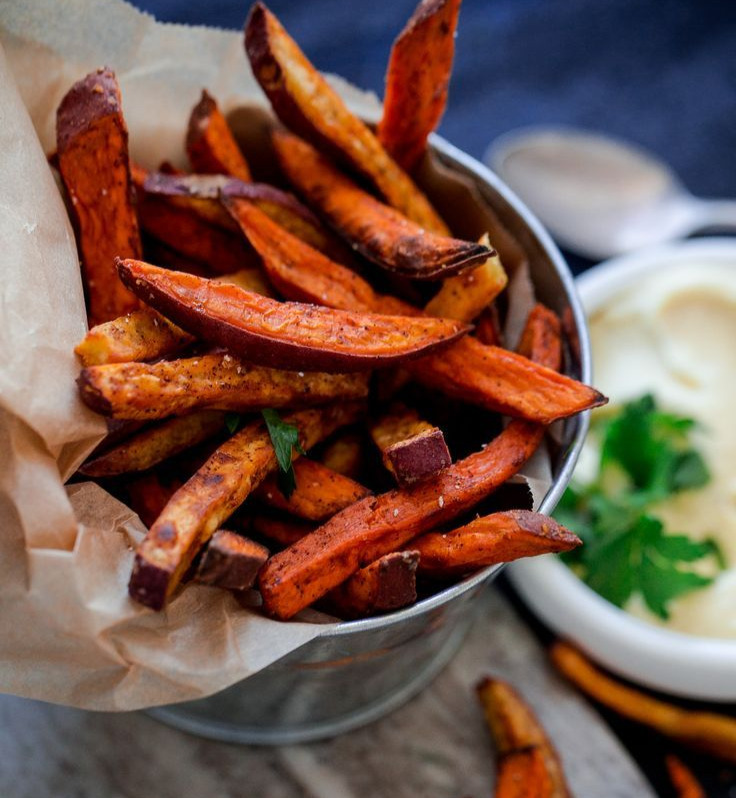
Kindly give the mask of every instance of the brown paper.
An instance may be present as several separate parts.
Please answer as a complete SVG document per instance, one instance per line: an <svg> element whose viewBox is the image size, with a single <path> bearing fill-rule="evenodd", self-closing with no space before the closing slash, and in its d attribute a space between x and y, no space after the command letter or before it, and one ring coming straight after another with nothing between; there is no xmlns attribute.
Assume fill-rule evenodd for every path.
<svg viewBox="0 0 736 798"><path fill-rule="evenodd" d="M68 219L43 153L55 149L55 108L71 84L99 65L111 65L120 81L133 158L151 168L164 159L184 164L183 139L189 113L204 86L216 96L226 112L263 99L247 65L240 33L160 24L120 0L64 0L33 0L4 7L0 26L0 142L0 230L2 234L0 422L0 691L91 709L127 710L196 698L216 692L268 665L323 632L325 624L304 622L278 623L267 619L220 590L190 584L163 613L154 613L129 601L126 590L135 546L145 531L137 516L95 484L64 486L64 482L103 436L106 425L79 402L74 381L79 368L72 351L85 332L84 304L76 250ZM363 116L376 118L377 101L335 78L329 78ZM466 181L454 177L450 187L441 171L427 179L474 204L478 197ZM320 621L319 615L305 614L304 620Z"/></svg>

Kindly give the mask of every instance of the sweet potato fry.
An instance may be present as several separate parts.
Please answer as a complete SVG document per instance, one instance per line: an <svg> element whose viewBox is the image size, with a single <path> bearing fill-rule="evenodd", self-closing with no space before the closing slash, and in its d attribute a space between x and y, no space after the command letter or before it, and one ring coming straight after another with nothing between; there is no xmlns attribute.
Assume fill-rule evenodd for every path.
<svg viewBox="0 0 736 798"><path fill-rule="evenodd" d="M558 354L547 361L534 362L496 346L487 346L466 336L436 356L424 357L407 366L419 381L459 399L511 415L536 420L545 423L605 403L606 399L597 391L565 376L547 371L559 367L559 341L556 350ZM244 226L262 239L263 254L270 264L268 272L281 289L295 296L309 297L311 301L338 309L385 313L400 312L405 315L416 309L396 298L376 294L367 282L348 270L337 271L310 256L292 247L269 244L265 235L266 225L248 224L256 215L245 211L241 216Z"/></svg>
<svg viewBox="0 0 736 798"><path fill-rule="evenodd" d="M578 537L549 517L527 510L511 510L482 517L448 533L430 532L412 541L412 546L421 556L419 569L422 574L441 578L465 573L491 565L546 553L567 551L581 544Z"/></svg>
<svg viewBox="0 0 736 798"><path fill-rule="evenodd" d="M386 87L383 108L383 115L378 127L378 140L405 171L411 172L427 149L427 136L436 128L444 112L454 53L454 39L461 0L421 0L408 22L393 44L386 77Z"/></svg>
<svg viewBox="0 0 736 798"><path fill-rule="evenodd" d="M550 650L550 656L557 669L579 689L594 700L623 716L644 725L689 747L731 762L736 762L736 718L709 712L688 710L652 697L641 691L623 684L599 670L572 646L559 641Z"/></svg>
<svg viewBox="0 0 736 798"><path fill-rule="evenodd" d="M251 173L246 160L233 136L228 124L216 101L207 91L203 90L199 102L194 106L189 121L186 139L186 150L194 172L231 175L247 182L251 180Z"/></svg>
<svg viewBox="0 0 736 798"><path fill-rule="evenodd" d="M179 481L163 483L158 475L152 472L137 476L126 484L126 489L128 504L138 515L147 528L151 526L174 494L183 484Z"/></svg>
<svg viewBox="0 0 736 798"><path fill-rule="evenodd" d="M561 331L561 323L559 317L539 302L530 312L517 349L518 353L536 362L540 362L557 371L561 368L562 360Z"/></svg>
<svg viewBox="0 0 736 798"><path fill-rule="evenodd" d="M347 311L371 311L380 306L380 313L411 316L421 314L418 309L394 297L378 295L367 281L350 269L330 259L281 227L247 199L223 196L223 203L261 258L270 282L289 300L324 305Z"/></svg>
<svg viewBox="0 0 736 798"><path fill-rule="evenodd" d="M260 544L229 530L220 529L214 533L203 553L195 575L196 582L231 590L246 590L254 585L258 572L268 558L269 550Z"/></svg>
<svg viewBox="0 0 736 798"><path fill-rule="evenodd" d="M307 458L301 458L293 465L296 487L288 499L282 494L275 475L268 477L255 492L255 496L267 505L290 513L300 518L313 521L323 521L370 494L370 490L351 479L331 470L322 464Z"/></svg>
<svg viewBox="0 0 736 798"><path fill-rule="evenodd" d="M405 487L434 475L450 465L452 461L442 430L420 418L416 411L397 402L369 428L372 439L381 453L384 466L395 478L399 487Z"/></svg>
<svg viewBox="0 0 736 798"><path fill-rule="evenodd" d="M209 270L217 274L231 273L246 268L257 266L257 261L253 252L237 234L205 220L198 214L189 209L171 204L167 199L138 192L138 215L142 229L151 236L190 259L205 266Z"/></svg>
<svg viewBox="0 0 736 798"><path fill-rule="evenodd" d="M75 350L84 366L152 360L170 355L195 341L193 336L178 327L153 309L145 307L124 316L96 326L89 330ZM247 290L269 296L273 293L259 270L243 270L216 279L221 282L237 285Z"/></svg>
<svg viewBox="0 0 736 798"><path fill-rule="evenodd" d="M230 285L225 285L184 273L167 271L139 261L118 261L119 274L124 283L149 304L190 332L245 356L253 362L274 367L353 371L394 364L448 344L467 331L466 325L450 320L353 313L297 303L278 302Z"/></svg>
<svg viewBox="0 0 736 798"><path fill-rule="evenodd" d="M147 173L138 190L146 197L192 213L203 221L229 231L238 231L237 226L219 202L220 195L246 199L251 202L276 223L313 247L344 263L352 263L354 259L350 249L324 227L315 215L292 195L267 184L249 183L219 175L172 175L159 172Z"/></svg>
<svg viewBox="0 0 736 798"><path fill-rule="evenodd" d="M100 68L76 83L63 98L57 112L57 139L58 167L70 201L70 208L75 224L86 288L90 323L97 324L119 316L136 308L139 304L135 296L124 287L117 277L114 261L115 256L139 258L142 252L138 224L133 204L133 196L128 154L128 133L122 113L120 91L114 74L109 68Z"/></svg>
<svg viewBox="0 0 736 798"><path fill-rule="evenodd" d="M336 169L332 163L306 142L292 135L277 131L271 137L282 169L300 194L325 218L327 222L361 254L381 267L397 274L416 279L439 279L478 265L488 258L492 251L483 245L439 235L416 223L389 206L381 203Z"/></svg>
<svg viewBox="0 0 736 798"><path fill-rule="evenodd" d="M421 383L439 390L448 396L508 415L536 421L545 424L606 403L607 398L594 389L515 353L499 347L486 346L475 339L467 336L443 352L440 357L425 357L404 366Z"/></svg>
<svg viewBox="0 0 736 798"><path fill-rule="evenodd" d="M669 775L676 792L676 798L706 798L705 792L692 772L684 764L679 758L673 755L668 755L665 760Z"/></svg>
<svg viewBox="0 0 736 798"><path fill-rule="evenodd" d="M151 308L142 308L126 315L92 327L74 350L84 366L91 366L114 363L148 360L169 355L181 349L194 341L194 337L179 328Z"/></svg>
<svg viewBox="0 0 736 798"><path fill-rule="evenodd" d="M488 306L481 314L475 322L475 336L481 343L491 346L504 346L504 339L501 327L498 309L495 303Z"/></svg>
<svg viewBox="0 0 736 798"><path fill-rule="evenodd" d="M83 475L99 478L146 470L180 452L206 440L224 428L225 420L225 412L205 410L169 420L160 425L146 429L131 438L92 460L87 461L79 470Z"/></svg>
<svg viewBox="0 0 736 798"><path fill-rule="evenodd" d="M314 524L287 517L283 517L265 513L255 513L251 519L251 527L252 531L284 547L288 546L305 536L314 529ZM300 461L297 460L293 467Z"/></svg>
<svg viewBox="0 0 736 798"><path fill-rule="evenodd" d="M133 570L129 584L129 593L133 599L154 609L162 609L183 577L196 554L218 528L277 465L276 457L265 423L258 421L248 425L219 447L199 470L174 494L137 549ZM284 422L298 426L301 447L307 450L339 427L355 420L360 410L360 405L344 403L324 408L298 411L284 417Z"/></svg>
<svg viewBox="0 0 736 798"><path fill-rule="evenodd" d="M81 398L90 408L104 415L120 418L147 420L182 414L198 408L238 411L258 410L264 407L305 407L336 400L361 398L369 392L366 374L329 374L318 372L296 372L275 370L257 366L227 354L212 354L184 359L154 363L119 363L83 368L78 381Z"/></svg>
<svg viewBox="0 0 736 798"><path fill-rule="evenodd" d="M356 479L360 473L363 461L363 448L360 435L354 432L344 432L332 441L325 445L320 458L323 465L344 476Z"/></svg>
<svg viewBox="0 0 736 798"><path fill-rule="evenodd" d="M391 206L426 229L446 235L447 227L426 198L402 169L394 162L368 127L350 112L337 94L315 69L276 18L261 1L252 7L245 29L245 46L254 74L270 101L275 112L285 125L367 176Z"/></svg>
<svg viewBox="0 0 736 798"><path fill-rule="evenodd" d="M355 573L343 583L331 591L327 597L328 604L338 616L347 619L355 619L398 609L414 603L417 597L416 586L416 573L419 556L415 551L402 551L387 554Z"/></svg>
<svg viewBox="0 0 736 798"><path fill-rule="evenodd" d="M477 685L477 693L497 750L497 778L495 794L496 798L571 798L558 755L543 728L530 708L510 685L500 680L487 677Z"/></svg>
<svg viewBox="0 0 736 798"><path fill-rule="evenodd" d="M466 322L472 322L496 297L507 286L508 278L497 253L491 249L492 254L480 265L474 269L444 280L441 288L425 307L426 313L433 316L452 318ZM490 250L490 243L486 233L478 242Z"/></svg>
<svg viewBox="0 0 736 798"><path fill-rule="evenodd" d="M325 524L286 550L273 556L261 572L259 582L266 613L281 619L288 619L345 580L359 568L402 546L417 535L457 516L482 500L521 468L542 440L545 428L516 419L483 450L457 462L435 476L406 489L398 489L359 501L336 515Z"/></svg>

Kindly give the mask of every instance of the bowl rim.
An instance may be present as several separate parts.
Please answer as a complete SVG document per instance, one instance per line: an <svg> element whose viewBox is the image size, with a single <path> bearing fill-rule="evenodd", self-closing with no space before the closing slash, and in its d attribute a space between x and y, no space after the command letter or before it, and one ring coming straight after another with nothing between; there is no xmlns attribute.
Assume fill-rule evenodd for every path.
<svg viewBox="0 0 736 798"><path fill-rule="evenodd" d="M592 363L586 317L578 293L575 280L561 252L541 223L516 194L493 172L479 161L456 147L437 134L430 134L430 146L439 157L440 161L472 179L474 183L485 183L498 194L524 222L547 255L564 288L579 339L580 361L580 379L590 384ZM384 616L337 623L326 628L318 637L328 638L385 628L404 622L433 610L471 590L481 583L491 580L507 564L499 564L488 567L458 583L403 609ZM590 411L577 415L577 429L564 457L557 476L540 505L539 512L550 514L561 497L571 477L585 439L589 425Z"/></svg>
<svg viewBox="0 0 736 798"><path fill-rule="evenodd" d="M705 700L736 701L736 639L698 636L657 626L634 616L610 603L592 590L553 554L515 563L509 568L510 579L527 604L554 630L572 640L595 659L613 671L653 688L667 691L679 696ZM689 240L661 245L607 260L583 273L576 280L582 303L588 313L595 312L615 292L630 286L632 281L644 275L698 258L712 262L728 262L736 267L736 238L715 237Z"/></svg>

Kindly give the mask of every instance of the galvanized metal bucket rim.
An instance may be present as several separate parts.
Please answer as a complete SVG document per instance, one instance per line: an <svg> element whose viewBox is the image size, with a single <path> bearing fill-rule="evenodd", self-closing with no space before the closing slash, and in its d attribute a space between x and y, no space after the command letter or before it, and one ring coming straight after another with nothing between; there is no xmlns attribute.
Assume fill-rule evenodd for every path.
<svg viewBox="0 0 736 798"><path fill-rule="evenodd" d="M481 182L486 183L502 197L524 221L548 255L566 291L579 340L581 379L588 384L592 378L592 360L586 319L573 277L557 246L539 220L512 190L493 172L477 160L456 147L437 134L431 134L430 141L432 148L442 157L463 167ZM427 612L472 589L503 568L505 564L490 566L458 583L403 609L387 615L352 621L341 622L324 630L318 637L323 638L335 637L387 627L400 623ZM540 512L551 512L559 501L571 477L585 439L590 420L589 410L578 417L578 426L572 444L566 453L561 467L539 508Z"/></svg>

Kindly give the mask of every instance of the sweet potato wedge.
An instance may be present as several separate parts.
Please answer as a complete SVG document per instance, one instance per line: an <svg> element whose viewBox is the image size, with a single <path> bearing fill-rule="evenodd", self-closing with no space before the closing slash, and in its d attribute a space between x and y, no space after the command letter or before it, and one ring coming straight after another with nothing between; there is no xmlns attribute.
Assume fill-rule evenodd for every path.
<svg viewBox="0 0 736 798"><path fill-rule="evenodd" d="M365 175L392 206L425 229L446 234L446 226L424 195L401 168L394 162L368 127L349 111L341 99L316 70L276 18L261 1L252 7L245 29L245 48L255 76L269 99L275 112L285 125Z"/></svg>
<svg viewBox="0 0 736 798"><path fill-rule="evenodd" d="M359 433L346 431L327 444L322 451L320 461L328 468L344 476L356 479L360 473L363 461L363 446Z"/></svg>
<svg viewBox="0 0 736 798"><path fill-rule="evenodd" d="M440 578L466 573L491 565L546 553L567 551L581 544L578 537L549 517L526 510L512 510L496 513L476 519L466 525L447 533L430 532L414 540L411 545L420 553L420 573Z"/></svg>
<svg viewBox="0 0 736 798"><path fill-rule="evenodd" d="M558 755L543 728L530 708L510 685L500 680L487 677L478 684L476 690L497 750L497 776L495 794L496 798L570 798L570 793Z"/></svg>
<svg viewBox="0 0 736 798"><path fill-rule="evenodd" d="M110 363L122 363L155 359L173 354L194 341L194 337L178 327L151 308L141 308L126 315L92 327L74 350L84 366L92 366Z"/></svg>
<svg viewBox="0 0 736 798"><path fill-rule="evenodd" d="M668 755L665 759L667 770L671 781L675 790L676 798L707 798L706 793L690 769L677 757L673 755Z"/></svg>
<svg viewBox="0 0 736 798"><path fill-rule="evenodd" d="M454 54L454 39L461 0L421 0L408 22L393 44L388 66L382 118L378 127L378 140L401 167L410 173L427 149L427 137L435 129L444 113Z"/></svg>
<svg viewBox="0 0 736 798"><path fill-rule="evenodd" d="M520 469L542 440L544 427L516 419L483 450L457 462L435 476L406 489L398 489L359 501L347 508L301 540L271 558L259 575L259 586L263 597L264 609L270 616L286 620L345 580L359 568L369 564L383 555L399 549L412 538L453 518L474 506Z"/></svg>
<svg viewBox="0 0 736 798"><path fill-rule="evenodd" d="M138 214L141 226L146 233L187 258L197 262L216 274L224 274L257 266L256 256L240 236L206 220L190 209L176 206L164 198L138 192Z"/></svg>
<svg viewBox="0 0 736 798"><path fill-rule="evenodd" d="M451 465L452 460L441 429L423 420L416 411L397 402L382 416L370 425L369 429L372 439L380 451L384 465L393 476L400 487L405 487L434 475Z"/></svg>
<svg viewBox="0 0 736 798"><path fill-rule="evenodd" d="M279 516L268 513L256 513L252 516L250 525L253 532L284 547L288 546L305 536L314 529L314 524L292 518ZM293 465L296 466L297 460Z"/></svg>
<svg viewBox="0 0 736 798"><path fill-rule="evenodd" d="M605 674L591 663L583 654L568 644L558 641L550 650L550 656L557 669L579 689L592 699L619 714L675 740L683 745L731 762L736 762L736 718L709 712L685 709L650 696L642 691L628 686Z"/></svg>
<svg viewBox="0 0 736 798"><path fill-rule="evenodd" d="M152 360L170 355L195 341L193 336L179 328L152 308L145 307L129 314L91 328L74 350L84 366ZM235 285L266 296L272 296L273 292L259 270L243 270L216 279L221 282Z"/></svg>
<svg viewBox="0 0 736 798"><path fill-rule="evenodd" d="M192 110L189 121L185 144L188 157L194 171L201 173L231 175L246 182L251 180L251 174L248 164L215 100L207 91L203 90L200 99Z"/></svg>
<svg viewBox="0 0 736 798"><path fill-rule="evenodd" d="M492 251L483 245L437 234L411 220L398 211L382 203L359 187L309 144L293 135L275 131L271 137L281 167L299 194L324 217L326 221L362 255L383 268L400 275L417 279L434 279L443 278L478 265L488 258Z"/></svg>
<svg viewBox="0 0 736 798"><path fill-rule="evenodd" d="M208 439L224 428L225 422L225 412L206 410L168 420L160 425L146 429L99 456L87 461L79 470L83 475L99 478L146 470L176 454Z"/></svg>
<svg viewBox="0 0 736 798"><path fill-rule="evenodd" d="M127 501L130 506L138 515L148 529L153 524L173 495L184 484L179 481L167 481L165 485L155 472L150 472L135 477L126 484Z"/></svg>
<svg viewBox="0 0 736 798"><path fill-rule="evenodd" d="M109 68L100 68L76 83L63 98L56 114L58 167L69 198L71 213L75 224L87 296L90 324L97 324L134 310L139 304L135 296L122 285L117 276L113 260L117 256L140 258L142 250L134 204L128 153L128 132L122 113L119 87L114 74Z"/></svg>
<svg viewBox="0 0 736 798"><path fill-rule="evenodd" d="M415 379L421 383L439 390L448 396L508 415L536 421L545 424L606 403L607 399L598 391L547 367L538 364L520 355L498 347L484 345L474 338L466 336L443 352L440 357L425 357L405 365Z"/></svg>
<svg viewBox="0 0 736 798"><path fill-rule="evenodd" d="M258 421L248 425L219 447L199 470L175 493L138 547L129 584L130 598L154 609L162 609L188 569L195 555L220 526L277 465L276 457L265 423ZM301 446L305 451L339 427L355 420L361 409L359 405L344 403L324 408L298 411L284 417L284 422L298 426Z"/></svg>
<svg viewBox="0 0 736 798"><path fill-rule="evenodd" d="M473 322L507 285L508 278L496 251L491 249L491 253L481 265L471 271L467 271L444 280L441 288L425 307L425 311L428 315L451 318L466 322ZM485 233L478 242L490 250L490 241Z"/></svg>
<svg viewBox="0 0 736 798"><path fill-rule="evenodd" d="M346 619L354 619L396 610L414 603L417 597L416 586L416 573L419 556L414 550L388 553L366 567L360 569L343 583L331 591L327 597L328 606L339 616Z"/></svg>
<svg viewBox="0 0 736 798"><path fill-rule="evenodd" d="M342 310L371 312L375 307L381 314L410 316L422 314L417 308L395 297L377 294L366 280L347 267L332 260L305 242L281 227L247 199L223 195L222 201L248 240L261 257L264 269L271 283L289 300L325 305Z"/></svg>
<svg viewBox="0 0 736 798"><path fill-rule="evenodd" d="M83 369L78 380L81 399L92 409L104 415L120 418L147 420L182 414L199 408L239 411L258 410L264 407L304 407L332 401L365 397L368 391L367 374L329 374L318 372L292 372L259 367L228 354L220 353L152 364L138 363L107 364Z"/></svg>
<svg viewBox="0 0 736 798"><path fill-rule="evenodd" d="M225 285L184 273L167 271L139 261L117 261L122 281L150 305L190 332L245 356L253 362L274 367L334 371L359 371L403 361L448 344L466 332L468 326L450 320L353 313L297 303L278 302L230 285Z"/></svg>
<svg viewBox="0 0 736 798"><path fill-rule="evenodd" d="M495 303L486 308L476 320L475 325L474 335L481 343L491 346L504 346L504 337L502 332L498 309Z"/></svg>
<svg viewBox="0 0 736 798"><path fill-rule="evenodd" d="M539 302L530 312L517 349L518 353L538 363L543 363L548 367L558 371L562 364L561 324L559 317L552 311Z"/></svg>
<svg viewBox="0 0 736 798"><path fill-rule="evenodd" d="M288 499L281 493L276 475L268 476L255 493L255 497L271 507L285 511L300 518L313 521L323 521L370 494L371 491L353 480L340 474L313 460L301 458L293 464L296 487Z"/></svg>
<svg viewBox="0 0 736 798"><path fill-rule="evenodd" d="M237 226L219 202L220 195L249 200L277 224L313 247L344 263L352 263L354 259L351 251L331 231L327 230L315 215L292 195L267 184L249 183L219 175L172 175L159 172L147 173L138 190L150 199L165 202L172 206L191 212L203 221L229 231L237 231Z"/></svg>
<svg viewBox="0 0 736 798"><path fill-rule="evenodd" d="M220 529L216 531L205 548L196 570L195 579L199 583L231 590L246 590L254 585L258 572L268 558L269 550L264 546L229 530Z"/></svg>
<svg viewBox="0 0 736 798"><path fill-rule="evenodd" d="M543 360L536 365L533 361L496 346L486 346L477 340L470 340L466 337L454 343L439 355L426 357L407 365L416 379L451 396L497 411L546 423L606 402L605 397L593 389L565 376L544 370L559 368L559 341L557 345L558 355L547 362ZM365 280L346 269L336 271L337 264L327 264L288 244L269 244L266 235L266 225L253 213L237 208L244 225L259 241L270 278L278 284L280 289L295 297L302 296L313 302L340 309L384 313L417 313L416 308L393 297L376 294Z"/></svg>

